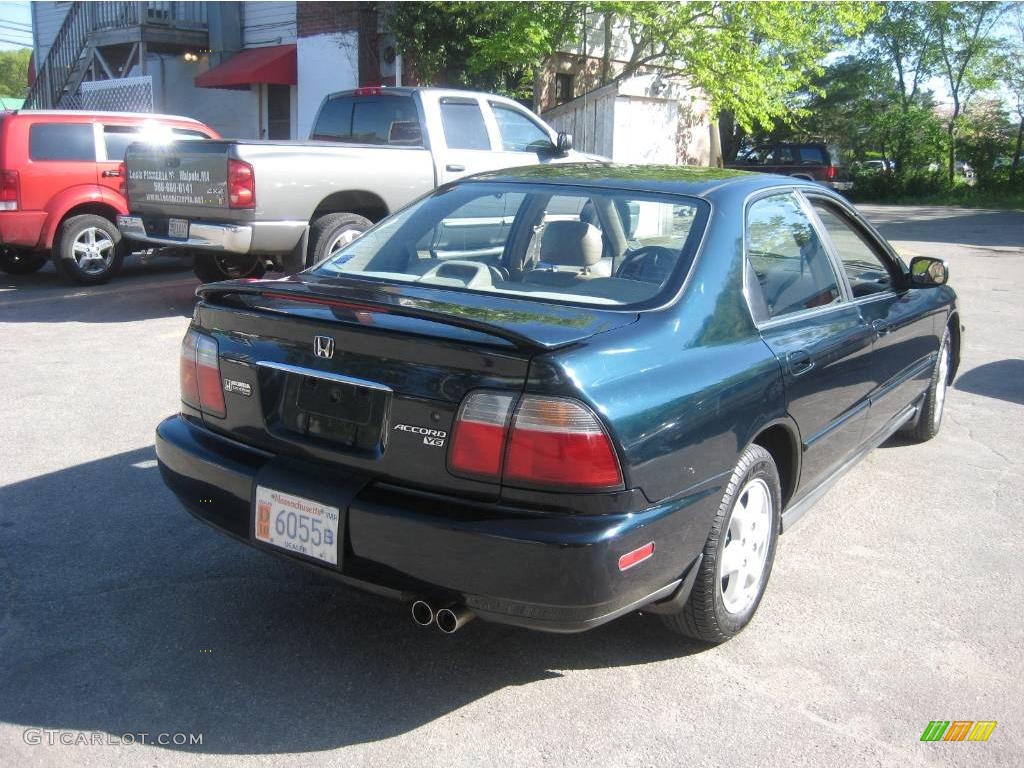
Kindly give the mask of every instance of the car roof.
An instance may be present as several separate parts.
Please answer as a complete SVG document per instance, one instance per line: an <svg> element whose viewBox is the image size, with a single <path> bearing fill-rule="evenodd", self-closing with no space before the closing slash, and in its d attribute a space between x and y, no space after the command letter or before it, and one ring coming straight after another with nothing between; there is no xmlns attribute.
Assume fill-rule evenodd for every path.
<svg viewBox="0 0 1024 768"><path fill-rule="evenodd" d="M131 112L71 110L22 110L13 111L7 114L14 115L44 117L77 117L89 119L121 119L173 121L204 126L202 122L191 117L167 114Z"/></svg>
<svg viewBox="0 0 1024 768"><path fill-rule="evenodd" d="M827 189L819 185L786 176L712 167L656 165L635 165L608 163L568 163L525 166L480 173L460 180L469 183L492 182L510 182L567 185L658 193L680 194L695 197L708 197L727 190L749 194L758 190L782 186L791 187L798 186Z"/></svg>

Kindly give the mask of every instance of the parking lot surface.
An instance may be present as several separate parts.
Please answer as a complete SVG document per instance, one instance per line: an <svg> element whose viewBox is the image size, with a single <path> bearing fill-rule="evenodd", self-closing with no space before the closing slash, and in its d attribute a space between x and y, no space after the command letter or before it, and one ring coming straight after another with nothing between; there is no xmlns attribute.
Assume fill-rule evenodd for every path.
<svg viewBox="0 0 1024 768"><path fill-rule="evenodd" d="M196 279L172 259L132 260L109 286L70 288L48 267L37 275L0 280L0 547L0 763L6 766L380 765L788 765L1020 765L1024 742L1024 532L1024 470L1019 458L1024 417L1024 214L941 208L864 206L862 210L905 253L944 256L961 297L966 350L940 435L924 446L889 442L848 474L781 540L769 589L754 622L735 639L715 649L686 643L662 628L656 617L635 614L586 634L557 637L475 621L451 638L413 625L406 606L383 602L231 541L188 517L161 483L152 447L154 426L178 404L178 348L191 312ZM999 724L985 743L924 743L919 740L930 720L996 720Z"/></svg>

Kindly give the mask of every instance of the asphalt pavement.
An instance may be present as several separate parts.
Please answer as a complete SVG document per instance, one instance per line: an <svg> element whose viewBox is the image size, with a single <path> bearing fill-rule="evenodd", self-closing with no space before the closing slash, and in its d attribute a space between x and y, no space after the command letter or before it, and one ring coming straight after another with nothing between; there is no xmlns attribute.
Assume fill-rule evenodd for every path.
<svg viewBox="0 0 1024 768"><path fill-rule="evenodd" d="M173 259L130 260L123 275L106 286L82 289L64 285L50 267L32 277L0 277L0 487L0 766L218 766L369 765L861 766L1021 765L1024 748L1024 500L1024 473L1019 456L1024 428L1024 214L946 208L863 206L864 212L906 253L946 257L962 302L966 349L940 436L923 446L892 442L871 453L781 539L769 590L752 625L731 642L711 649L680 640L649 615L635 614L585 634L559 637L475 621L451 638L413 625L406 608L359 593L223 537L185 514L160 481L152 446L154 425L178 407L178 347L190 316L195 278ZM997 720L987 743L922 743L920 734L934 720Z"/></svg>

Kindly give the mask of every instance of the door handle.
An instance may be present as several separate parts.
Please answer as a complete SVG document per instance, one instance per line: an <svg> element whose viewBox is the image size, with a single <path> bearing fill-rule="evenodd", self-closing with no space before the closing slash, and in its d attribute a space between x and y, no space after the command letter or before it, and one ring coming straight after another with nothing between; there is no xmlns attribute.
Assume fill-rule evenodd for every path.
<svg viewBox="0 0 1024 768"><path fill-rule="evenodd" d="M883 320L879 319L872 322L872 327L879 337L886 335L890 329L889 324Z"/></svg>
<svg viewBox="0 0 1024 768"><path fill-rule="evenodd" d="M794 377L805 373L811 370L814 366L814 362L808 352L804 350L792 352L787 355L787 361L791 372Z"/></svg>
<svg viewBox="0 0 1024 768"><path fill-rule="evenodd" d="M113 170L106 170L102 171L101 176L107 178L120 177L120 171L115 169Z"/></svg>
<svg viewBox="0 0 1024 768"><path fill-rule="evenodd" d="M465 172L465 166L457 164L446 164L446 170L450 172Z"/></svg>

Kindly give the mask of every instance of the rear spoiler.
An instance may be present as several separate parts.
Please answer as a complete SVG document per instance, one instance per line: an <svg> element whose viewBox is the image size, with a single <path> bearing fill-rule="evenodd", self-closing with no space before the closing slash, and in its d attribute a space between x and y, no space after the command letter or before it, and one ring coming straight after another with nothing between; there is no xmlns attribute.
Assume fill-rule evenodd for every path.
<svg viewBox="0 0 1024 768"><path fill-rule="evenodd" d="M524 351L543 352L573 343L576 339L541 341L494 322L472 318L475 307L400 295L390 295L360 290L353 298L310 289L309 283L250 280L245 281L231 281L200 285L196 290L197 297L210 304L217 304L219 299L233 295L246 295L361 311L368 311L418 319L466 329L501 339ZM560 318L556 314L545 318L549 322L558 322ZM482 313L488 310L475 310Z"/></svg>

